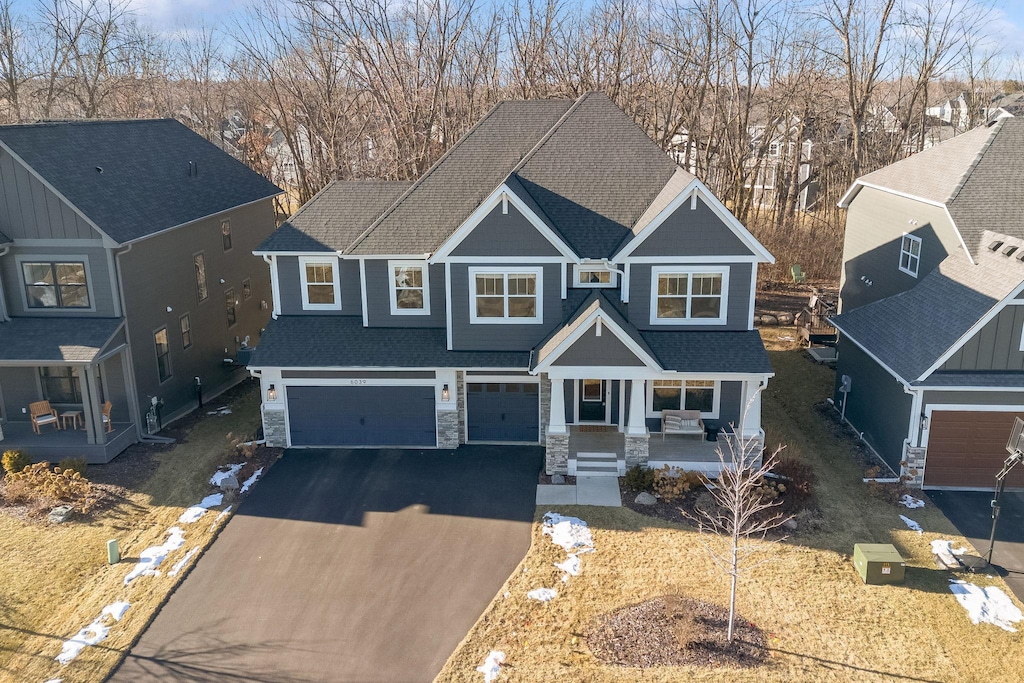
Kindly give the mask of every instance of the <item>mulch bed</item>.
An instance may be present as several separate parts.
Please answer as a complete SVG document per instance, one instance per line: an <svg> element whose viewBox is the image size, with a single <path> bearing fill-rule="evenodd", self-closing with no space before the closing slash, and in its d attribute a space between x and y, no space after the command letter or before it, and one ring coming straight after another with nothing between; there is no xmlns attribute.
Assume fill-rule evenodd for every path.
<svg viewBox="0 0 1024 683"><path fill-rule="evenodd" d="M692 520L686 517L682 510L692 511L693 505L696 499L697 493L692 493L682 499L670 502L666 502L660 497L654 505L644 505L634 502L639 492L625 486L621 477L619 483L621 500L623 505L637 513L667 521L685 525L694 525Z"/></svg>
<svg viewBox="0 0 1024 683"><path fill-rule="evenodd" d="M538 484L552 484L552 476L541 472L538 478ZM565 485L576 485L576 476L571 476L563 475L565 479Z"/></svg>
<svg viewBox="0 0 1024 683"><path fill-rule="evenodd" d="M737 615L733 642L727 641L728 608L679 595L666 595L624 607L596 618L585 635L588 646L597 658L607 663L630 667L689 666L715 667L728 666L748 668L763 664L767 655L767 640L761 629Z"/></svg>

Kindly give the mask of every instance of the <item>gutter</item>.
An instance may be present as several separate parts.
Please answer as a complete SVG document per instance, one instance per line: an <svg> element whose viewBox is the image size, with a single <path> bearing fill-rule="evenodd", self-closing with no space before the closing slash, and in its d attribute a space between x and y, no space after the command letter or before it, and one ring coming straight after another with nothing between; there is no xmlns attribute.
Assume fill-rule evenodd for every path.
<svg viewBox="0 0 1024 683"><path fill-rule="evenodd" d="M128 377L124 378L131 390L131 394L135 397L129 402L129 411L135 425L137 436L140 442L144 441L150 436L142 432L142 418L139 413L137 401L138 395L137 386L134 371L134 362L133 353L129 353L128 360L124 365L127 369ZM121 256L130 252L134 245L130 243L123 249L114 253L114 259L118 286L117 293L120 303L122 314L125 320L124 329L126 344L130 351L133 351L130 331L130 327L127 323L127 311L123 287L123 276L121 264Z"/></svg>
<svg viewBox="0 0 1024 683"><path fill-rule="evenodd" d="M9 322L10 318L7 313L2 280L0 280L0 323ZM0 247L0 257L6 256L10 250L10 245Z"/></svg>

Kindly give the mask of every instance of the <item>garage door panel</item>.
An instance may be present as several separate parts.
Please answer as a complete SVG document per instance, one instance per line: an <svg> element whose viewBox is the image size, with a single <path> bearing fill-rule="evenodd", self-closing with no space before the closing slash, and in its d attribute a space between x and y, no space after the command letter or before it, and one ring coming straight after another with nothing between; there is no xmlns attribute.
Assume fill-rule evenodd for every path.
<svg viewBox="0 0 1024 683"><path fill-rule="evenodd" d="M539 439L539 386L535 383L468 383L467 388L467 431L469 441L499 441L536 443Z"/></svg>
<svg viewBox="0 0 1024 683"><path fill-rule="evenodd" d="M287 388L290 433L292 446L436 446L434 391L432 386L291 386Z"/></svg>
<svg viewBox="0 0 1024 683"><path fill-rule="evenodd" d="M934 411L931 416L925 467L925 487L936 487L991 488L995 486L995 476L1000 470L1007 455L1005 447L1017 413L972 411ZM1024 471L1011 473L1007 480L1007 487L1024 488Z"/></svg>

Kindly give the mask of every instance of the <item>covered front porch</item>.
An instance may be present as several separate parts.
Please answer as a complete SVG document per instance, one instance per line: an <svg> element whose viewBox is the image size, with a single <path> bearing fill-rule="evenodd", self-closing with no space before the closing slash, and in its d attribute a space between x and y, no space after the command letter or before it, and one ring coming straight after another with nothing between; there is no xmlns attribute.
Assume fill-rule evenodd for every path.
<svg viewBox="0 0 1024 683"><path fill-rule="evenodd" d="M726 446L724 433L717 437L722 441L709 441L703 437L651 433L648 440L648 468L659 468L666 465L685 470L717 474L720 464L716 449ZM591 425L568 425L569 439L568 474L576 476L579 463L588 461L588 454L614 454L624 469L626 436L613 426L599 429ZM724 451L727 458L729 451Z"/></svg>

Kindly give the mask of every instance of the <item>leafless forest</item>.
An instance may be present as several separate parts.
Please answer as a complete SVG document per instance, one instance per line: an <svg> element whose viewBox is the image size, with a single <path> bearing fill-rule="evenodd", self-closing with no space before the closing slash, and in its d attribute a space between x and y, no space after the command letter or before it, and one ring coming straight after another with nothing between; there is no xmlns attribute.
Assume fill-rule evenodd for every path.
<svg viewBox="0 0 1024 683"><path fill-rule="evenodd" d="M699 175L776 254L780 264L767 275L781 278L791 263L801 263L815 280L838 277L843 219L835 203L853 178L984 122L994 96L1017 89L1012 58L998 52L999 38L990 34L992 0L593 0L512 0L507 3L457 0L257 0L219 25L199 24L158 31L133 14L127 0L42 0L32 5L0 0L0 121L12 123L45 119L176 117L290 191L281 213L287 213L335 178L416 178L497 101L510 98L573 98L587 91L604 91L683 165Z"/></svg>

